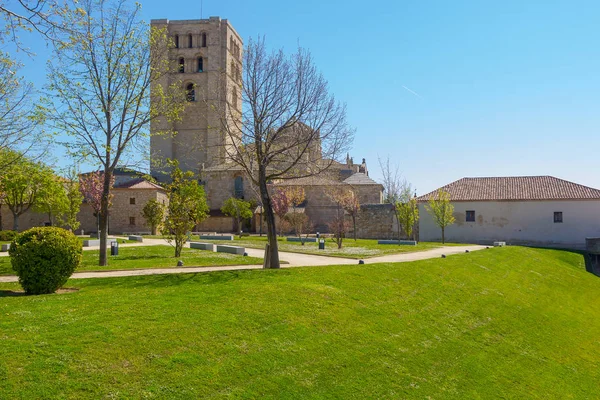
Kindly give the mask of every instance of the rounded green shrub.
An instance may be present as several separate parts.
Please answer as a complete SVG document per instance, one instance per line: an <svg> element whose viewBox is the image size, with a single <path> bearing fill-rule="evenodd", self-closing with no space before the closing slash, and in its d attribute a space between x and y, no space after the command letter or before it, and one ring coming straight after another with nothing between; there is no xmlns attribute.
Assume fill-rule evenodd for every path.
<svg viewBox="0 0 600 400"><path fill-rule="evenodd" d="M17 233L16 231L8 230L4 230L0 231L0 241L11 241L16 237Z"/></svg>
<svg viewBox="0 0 600 400"><path fill-rule="evenodd" d="M40 227L30 229L20 234L12 241L9 251L12 267L18 276L21 285L27 294L42 294L53 293L64 284L80 264L82 257L82 244L73 233L64 229L55 227Z"/></svg>

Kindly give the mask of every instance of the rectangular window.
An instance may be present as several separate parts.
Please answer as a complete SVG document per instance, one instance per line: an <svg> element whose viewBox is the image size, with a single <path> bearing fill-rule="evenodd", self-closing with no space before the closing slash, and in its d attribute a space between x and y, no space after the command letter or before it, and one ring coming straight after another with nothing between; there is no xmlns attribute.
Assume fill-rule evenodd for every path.
<svg viewBox="0 0 600 400"><path fill-rule="evenodd" d="M554 212L554 223L562 223L563 221L563 213L561 212Z"/></svg>
<svg viewBox="0 0 600 400"><path fill-rule="evenodd" d="M130 198L130 203L131 205L135 205L136 204L135 199L136 198Z"/></svg>
<svg viewBox="0 0 600 400"><path fill-rule="evenodd" d="M129 225L135 225L135 217L129 217Z"/></svg>
<svg viewBox="0 0 600 400"><path fill-rule="evenodd" d="M466 222L475 222L475 211L471 210L470 211L466 211Z"/></svg>

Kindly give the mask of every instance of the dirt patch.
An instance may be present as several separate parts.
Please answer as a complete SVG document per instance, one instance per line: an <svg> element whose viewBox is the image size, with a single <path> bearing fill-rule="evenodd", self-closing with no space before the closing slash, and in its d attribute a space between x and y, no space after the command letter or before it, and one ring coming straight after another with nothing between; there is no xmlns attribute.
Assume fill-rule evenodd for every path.
<svg viewBox="0 0 600 400"><path fill-rule="evenodd" d="M22 290L0 290L0 297L10 297L31 296ZM79 288L60 288L53 294L63 294L77 292L79 291Z"/></svg>

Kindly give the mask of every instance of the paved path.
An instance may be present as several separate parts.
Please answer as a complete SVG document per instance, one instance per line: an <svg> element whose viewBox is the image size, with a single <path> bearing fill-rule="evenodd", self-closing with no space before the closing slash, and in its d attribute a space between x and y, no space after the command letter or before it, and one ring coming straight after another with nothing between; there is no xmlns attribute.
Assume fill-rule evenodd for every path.
<svg viewBox="0 0 600 400"><path fill-rule="evenodd" d="M149 269L136 269L100 272L77 272L72 275L71 279L101 278L152 275L190 273L222 271L262 269L262 265L240 265L235 266L195 267L180 267ZM442 254L449 255L463 253L467 250L474 251L485 249L485 246L469 245L471 246L448 246L420 252L395 254L365 259L366 264L389 262L407 262L441 257ZM358 264L358 260L353 259L285 252L280 252L280 259L289 263L282 264L282 268L286 268L306 266L318 266ZM249 256L263 258L264 250L246 248ZM166 243L161 239L150 239L138 245L159 245ZM0 282L18 282L17 276L0 276Z"/></svg>

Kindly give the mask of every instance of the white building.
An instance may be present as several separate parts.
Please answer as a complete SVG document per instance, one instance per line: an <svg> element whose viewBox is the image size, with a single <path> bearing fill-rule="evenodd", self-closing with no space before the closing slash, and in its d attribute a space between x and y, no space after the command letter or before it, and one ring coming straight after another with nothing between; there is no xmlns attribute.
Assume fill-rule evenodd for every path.
<svg viewBox="0 0 600 400"><path fill-rule="evenodd" d="M505 241L509 244L523 244L583 248L587 237L600 237L600 190L581 185L550 176L525 176L519 177L464 178L440 188L449 193L454 209L455 223L445 229L445 237L447 242L478 243L489 243L495 241ZM437 193L439 189L418 198L420 215L419 226L419 240L424 241L441 241L441 231L425 208L428 200Z"/></svg>

